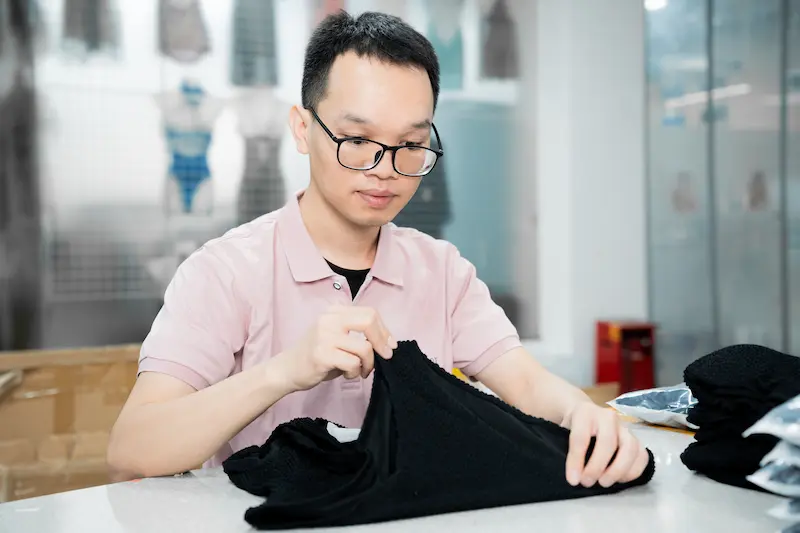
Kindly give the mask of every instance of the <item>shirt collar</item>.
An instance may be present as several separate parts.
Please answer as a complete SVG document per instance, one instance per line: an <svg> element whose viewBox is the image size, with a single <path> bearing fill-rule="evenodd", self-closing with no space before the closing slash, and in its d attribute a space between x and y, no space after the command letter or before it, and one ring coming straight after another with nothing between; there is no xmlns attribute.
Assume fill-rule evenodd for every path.
<svg viewBox="0 0 800 533"><path fill-rule="evenodd" d="M291 197L279 216L277 222L277 228L292 276L296 282L313 282L330 277L334 274L312 240L302 219L299 204L299 199L305 191L301 191ZM400 262L392 224L386 224L381 227L375 260L370 272L371 276L386 283L399 286L403 286L403 270Z"/></svg>

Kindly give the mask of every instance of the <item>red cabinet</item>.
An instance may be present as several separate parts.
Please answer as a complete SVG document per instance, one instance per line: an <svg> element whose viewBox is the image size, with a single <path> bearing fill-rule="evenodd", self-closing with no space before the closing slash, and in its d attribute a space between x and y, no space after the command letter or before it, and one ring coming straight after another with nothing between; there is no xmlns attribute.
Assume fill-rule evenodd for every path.
<svg viewBox="0 0 800 533"><path fill-rule="evenodd" d="M596 383L619 383L619 394L654 387L655 327L652 323L631 321L598 321L596 327Z"/></svg>

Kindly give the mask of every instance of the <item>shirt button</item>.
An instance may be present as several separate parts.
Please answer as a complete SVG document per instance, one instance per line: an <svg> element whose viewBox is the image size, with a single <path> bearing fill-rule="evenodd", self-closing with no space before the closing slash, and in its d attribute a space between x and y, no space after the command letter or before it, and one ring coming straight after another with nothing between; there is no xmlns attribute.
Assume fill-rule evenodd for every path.
<svg viewBox="0 0 800 533"><path fill-rule="evenodd" d="M333 286L335 290L341 290L342 286L338 281L337 281L333 283Z"/></svg>

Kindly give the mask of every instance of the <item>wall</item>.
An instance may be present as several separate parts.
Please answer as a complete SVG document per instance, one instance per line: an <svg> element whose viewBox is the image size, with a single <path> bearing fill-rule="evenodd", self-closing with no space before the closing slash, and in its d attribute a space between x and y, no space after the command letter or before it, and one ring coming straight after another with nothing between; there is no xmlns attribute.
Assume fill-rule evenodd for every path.
<svg viewBox="0 0 800 533"><path fill-rule="evenodd" d="M539 234L539 317L541 342L530 344L530 350L548 360L568 358L569 377L582 385L593 381L593 321L603 318L647 318L645 216L644 141L643 4L637 1L601 2L591 0L538 1L534 31L527 33L536 52L536 164L538 228Z"/></svg>

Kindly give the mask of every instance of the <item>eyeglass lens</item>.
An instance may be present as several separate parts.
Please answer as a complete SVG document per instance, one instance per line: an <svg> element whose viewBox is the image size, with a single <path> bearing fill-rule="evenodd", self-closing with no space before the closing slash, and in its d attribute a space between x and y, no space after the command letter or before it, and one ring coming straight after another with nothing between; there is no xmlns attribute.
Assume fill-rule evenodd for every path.
<svg viewBox="0 0 800 533"><path fill-rule="evenodd" d="M354 170L367 170L375 167L380 160L384 149L377 143L366 140L349 140L341 143L338 155L341 164ZM402 174L413 176L421 176L426 174L430 171L437 159L437 153L422 147L410 146L396 149L394 163L395 170Z"/></svg>

